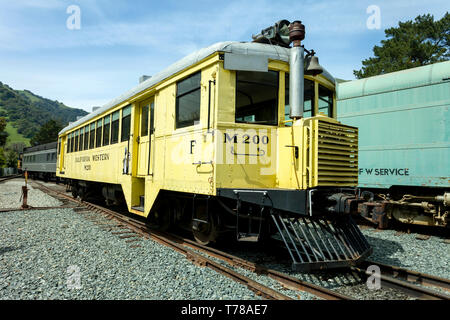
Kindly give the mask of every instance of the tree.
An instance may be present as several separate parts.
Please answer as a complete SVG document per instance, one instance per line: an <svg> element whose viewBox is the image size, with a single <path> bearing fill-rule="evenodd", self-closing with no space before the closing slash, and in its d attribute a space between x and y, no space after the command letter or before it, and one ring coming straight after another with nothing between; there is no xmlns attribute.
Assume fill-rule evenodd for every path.
<svg viewBox="0 0 450 320"><path fill-rule="evenodd" d="M6 158L6 166L10 168L17 168L18 156L18 155L15 151L11 150L10 149L7 153Z"/></svg>
<svg viewBox="0 0 450 320"><path fill-rule="evenodd" d="M30 142L32 146L49 143L57 141L58 137L58 133L63 129L63 125L58 121L52 120L50 120L42 126L38 132L34 135Z"/></svg>
<svg viewBox="0 0 450 320"><path fill-rule="evenodd" d="M6 143L8 136L8 134L5 130L7 124L6 119L7 118L1 117L0 118L0 146L4 146Z"/></svg>
<svg viewBox="0 0 450 320"><path fill-rule="evenodd" d="M2 168L6 163L6 159L4 155L4 149L2 148L0 148L0 168ZM0 175L2 174L0 170Z"/></svg>
<svg viewBox="0 0 450 320"><path fill-rule="evenodd" d="M354 75L359 79L387 73L416 67L444 61L450 60L450 14L447 12L441 20L434 21L434 16L429 14L423 15L416 17L414 21L399 22L399 26L384 30L387 40L381 40L381 46L375 46L373 50L375 57L370 58L362 61L363 66L361 70L354 70Z"/></svg>

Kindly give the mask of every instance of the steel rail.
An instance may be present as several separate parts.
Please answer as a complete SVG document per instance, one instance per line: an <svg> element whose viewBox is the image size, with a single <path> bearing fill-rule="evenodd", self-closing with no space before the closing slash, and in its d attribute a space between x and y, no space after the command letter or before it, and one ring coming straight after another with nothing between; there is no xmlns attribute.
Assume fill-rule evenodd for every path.
<svg viewBox="0 0 450 320"><path fill-rule="evenodd" d="M431 290L414 284L407 280L397 278L393 275L389 275L389 272L394 270L396 267L391 266L383 265L374 262L370 264L365 263L366 266L375 265L380 267L380 273L379 278L381 287L392 288L390 289L398 290L412 297L425 300L450 300L450 296L439 292L435 290ZM367 268L354 266L350 268L352 270L361 274L361 275L374 276L374 274L367 270ZM421 274L423 278L435 278L429 275ZM408 273L413 274L416 272L404 269ZM445 281L448 283L448 280Z"/></svg>
<svg viewBox="0 0 450 320"><path fill-rule="evenodd" d="M169 235L172 237L176 238L185 245L197 250L199 250L209 255L222 260L233 266L240 267L248 270L260 275L265 275L277 281L285 287L295 291L301 291L310 293L327 300L352 300L352 298L329 289L309 283L275 270L267 268L263 266L213 248L198 244L194 241L175 235Z"/></svg>
<svg viewBox="0 0 450 320"><path fill-rule="evenodd" d="M448 279L431 275L390 265L383 264L375 261L367 260L362 265L366 270L368 266L375 265L381 268L380 269L381 273L389 276L393 278L408 282L412 284L416 284L428 287L433 287L441 289L445 291L450 291L450 279ZM446 298L450 298L450 296Z"/></svg>
<svg viewBox="0 0 450 320"><path fill-rule="evenodd" d="M0 177L0 183L2 183L9 180L22 177L22 175L10 175L12 176L8 176Z"/></svg>

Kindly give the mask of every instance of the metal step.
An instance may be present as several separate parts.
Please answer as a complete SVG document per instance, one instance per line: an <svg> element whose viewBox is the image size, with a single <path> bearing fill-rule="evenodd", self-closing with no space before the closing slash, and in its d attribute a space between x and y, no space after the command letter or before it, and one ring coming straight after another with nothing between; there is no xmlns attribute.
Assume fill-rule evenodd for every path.
<svg viewBox="0 0 450 320"><path fill-rule="evenodd" d="M372 253L372 249L362 233L349 215L345 216L334 217L330 220L319 217L308 217L304 216L296 218L288 217L283 217L276 213L270 214L288 251L293 262L292 267L294 271L306 272L317 270L345 267L355 265L366 258Z"/></svg>
<svg viewBox="0 0 450 320"><path fill-rule="evenodd" d="M241 242L258 242L259 240L259 234L249 234L239 233L238 236L237 240Z"/></svg>
<svg viewBox="0 0 450 320"><path fill-rule="evenodd" d="M144 212L145 208L145 197L143 194L142 197L141 195L139 199L140 201L139 206L132 206L131 209L142 212Z"/></svg>

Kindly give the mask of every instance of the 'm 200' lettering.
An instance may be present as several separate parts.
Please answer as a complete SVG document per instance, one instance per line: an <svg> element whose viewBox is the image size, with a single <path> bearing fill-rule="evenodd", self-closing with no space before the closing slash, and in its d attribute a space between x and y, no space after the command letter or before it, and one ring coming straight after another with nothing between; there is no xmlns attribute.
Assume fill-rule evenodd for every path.
<svg viewBox="0 0 450 320"><path fill-rule="evenodd" d="M232 136L231 137L228 133L224 133L224 143L239 143L240 141L245 144L252 144L250 143L258 144L263 143L261 144L267 145L269 142L269 137L265 135L263 136L256 135L252 136L245 134L240 137L236 134Z"/></svg>

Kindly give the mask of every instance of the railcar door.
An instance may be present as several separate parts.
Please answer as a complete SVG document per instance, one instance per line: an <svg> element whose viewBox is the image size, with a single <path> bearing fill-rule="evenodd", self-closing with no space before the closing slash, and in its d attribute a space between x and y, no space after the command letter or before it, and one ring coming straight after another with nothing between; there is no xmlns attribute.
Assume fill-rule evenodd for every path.
<svg viewBox="0 0 450 320"><path fill-rule="evenodd" d="M153 98L140 104L140 121L138 141L138 157L137 172L137 176L145 176L150 175L151 167L151 142L153 134L154 122L154 100Z"/></svg>
<svg viewBox="0 0 450 320"><path fill-rule="evenodd" d="M62 173L65 171L64 166L65 147L65 143L66 139L64 138L59 138L58 145L58 159L57 161L60 173Z"/></svg>

